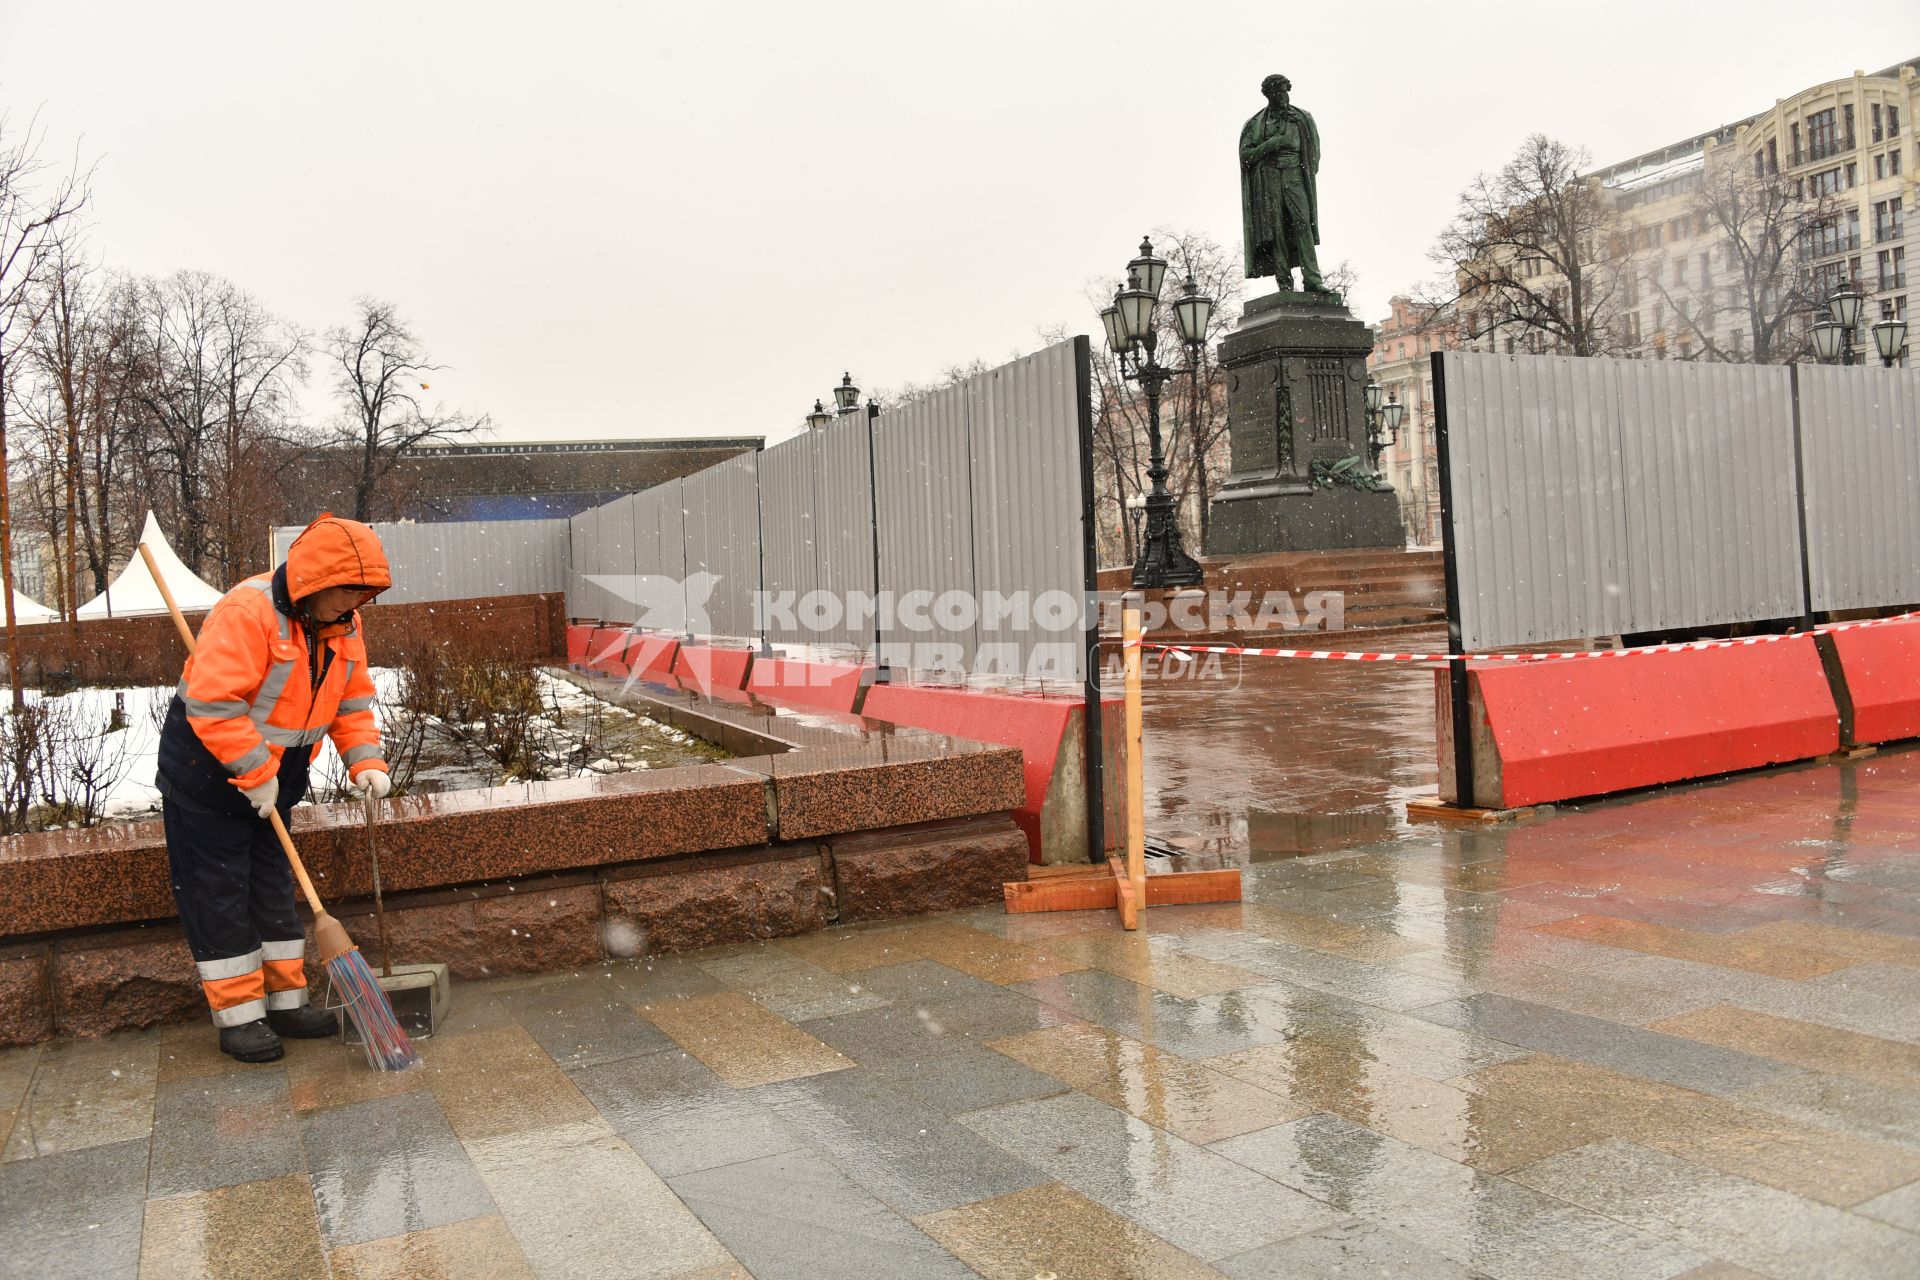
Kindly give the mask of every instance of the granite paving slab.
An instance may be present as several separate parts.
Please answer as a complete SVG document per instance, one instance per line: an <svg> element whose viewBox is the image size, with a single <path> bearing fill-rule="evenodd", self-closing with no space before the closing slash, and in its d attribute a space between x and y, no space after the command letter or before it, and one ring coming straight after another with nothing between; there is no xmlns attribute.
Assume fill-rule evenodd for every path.
<svg viewBox="0 0 1920 1280"><path fill-rule="evenodd" d="M1313 1108L1270 1093L1231 1076L1091 1024L1076 1024L1041 1030L992 1042L995 1051L1054 1077L1077 1090L1198 1145L1296 1118Z"/></svg>
<svg viewBox="0 0 1920 1280"><path fill-rule="evenodd" d="M671 1040L637 1013L629 992L614 981L610 971L600 970L598 981L509 992L499 997L503 1007L539 1044L559 1067L568 1070L670 1049Z"/></svg>
<svg viewBox="0 0 1920 1280"><path fill-rule="evenodd" d="M1771 1276L1819 1277L1823 1280L1891 1280L1913 1276L1917 1237L1888 1225L1624 1141L1609 1140L1544 1160L1512 1174L1516 1181L1568 1203L1686 1241L1692 1247Z"/></svg>
<svg viewBox="0 0 1920 1280"><path fill-rule="evenodd" d="M267 1276L292 1280L329 1280L329 1267L319 1234L311 1188L305 1175L296 1175L229 1185L193 1194L147 1201L139 1267L140 1280L247 1280Z"/></svg>
<svg viewBox="0 0 1920 1280"><path fill-rule="evenodd" d="M335 1250L328 1257L334 1280L467 1280L472 1277L485 1277L489 1280L534 1280L534 1274L506 1223L496 1215L406 1233Z"/></svg>
<svg viewBox="0 0 1920 1280"><path fill-rule="evenodd" d="M1038 1171L983 1139L939 1110L892 1091L861 1066L849 1070L757 1089L753 1096L856 1181L904 1217L933 1212L1035 1186L1047 1181Z"/></svg>
<svg viewBox="0 0 1920 1280"><path fill-rule="evenodd" d="M660 1001L642 1006L642 1012L681 1046L735 1088L744 1088L849 1068L854 1062L741 993L730 992Z"/></svg>
<svg viewBox="0 0 1920 1280"><path fill-rule="evenodd" d="M1276 1043L1285 1037L1259 1020L1253 994L1257 990L1191 999L1167 995L1099 970L1090 970L1019 985L1018 991L1066 1013L1188 1058L1205 1058L1261 1044Z"/></svg>
<svg viewBox="0 0 1920 1280"><path fill-rule="evenodd" d="M330 1249L494 1213L495 1205L431 1092L417 1092L316 1111L302 1118L303 1137L322 1236Z"/></svg>
<svg viewBox="0 0 1920 1280"><path fill-rule="evenodd" d="M1085 1280L1218 1280L1219 1272L1059 1182L1048 1184L913 1219L914 1223L986 1280L1030 1280L1043 1274Z"/></svg>
<svg viewBox="0 0 1920 1280"><path fill-rule="evenodd" d="M1196 1257L1212 1262L1339 1221L1334 1210L1217 1155L1084 1095L1069 1094L1054 1098L1012 1104L966 1115L961 1121L1018 1158Z"/></svg>
<svg viewBox="0 0 1920 1280"><path fill-rule="evenodd" d="M1771 1084L1759 1086L1730 1095L1733 1100L1794 1118L1804 1123L1879 1141L1920 1148L1920 1094L1868 1083L1849 1077L1810 1072Z"/></svg>
<svg viewBox="0 0 1920 1280"><path fill-rule="evenodd" d="M859 978L846 976L821 967L786 949L764 946L742 954L713 959L702 965L708 972L732 988L742 991L790 1022L801 1022L886 1005L889 999L865 986Z"/></svg>
<svg viewBox="0 0 1920 1280"><path fill-rule="evenodd" d="M1723 1094L1799 1074L1798 1067L1762 1056L1683 1038L1684 1033L1660 1034L1673 1023L1655 1023L1650 1031L1494 994L1484 993L1464 999L1413 1011L1415 1016L1540 1052L1585 1061L1702 1092ZM1696 1015L1683 1015L1672 1022L1683 1022Z"/></svg>
<svg viewBox="0 0 1920 1280"><path fill-rule="evenodd" d="M245 1183L261 1182L306 1172L298 1125L290 1107L285 1071L255 1071L224 1077L191 1077L158 1087L148 1174L148 1195L155 1197L175 1196Z"/></svg>
<svg viewBox="0 0 1920 1280"><path fill-rule="evenodd" d="M1452 1261L1371 1221L1356 1218L1300 1235L1218 1262L1219 1272L1236 1280L1318 1280L1343 1276L1418 1277L1422 1280L1483 1280L1484 1274Z"/></svg>
<svg viewBox="0 0 1920 1280"><path fill-rule="evenodd" d="M574 1081L600 1114L657 1173L666 1178L805 1148L805 1140L753 1095L736 1090L693 1056L676 1051L599 1065L574 1073Z"/></svg>
<svg viewBox="0 0 1920 1280"><path fill-rule="evenodd" d="M153 1032L133 1032L92 1040L61 1040L43 1047L33 1071L30 1088L20 1100L4 1159L8 1161L149 1137L158 1069L158 1038Z"/></svg>
<svg viewBox="0 0 1920 1280"><path fill-rule="evenodd" d="M10 1280L94 1280L138 1275L146 1183L147 1142L142 1139L90 1146L0 1165L0 1276Z"/></svg>
<svg viewBox="0 0 1920 1280"><path fill-rule="evenodd" d="M843 1174L825 1156L801 1150L670 1178L669 1186L758 1280L821 1280L825 1277L872 1277L876 1280L969 1280L975 1273L932 1239Z"/></svg>
<svg viewBox="0 0 1920 1280"><path fill-rule="evenodd" d="M1211 1150L1330 1205L1345 1219L1357 1217L1371 1221L1461 1266L1505 1280L1545 1277L1584 1280L1676 1275L1712 1259L1660 1233L1639 1229L1435 1155L1332 1115L1319 1115L1216 1143Z"/></svg>
<svg viewBox="0 0 1920 1280"><path fill-rule="evenodd" d="M473 1140L466 1145L471 1159L535 1275L550 1280L581 1276L664 1280L733 1262L732 1256L647 1164L600 1119Z"/></svg>

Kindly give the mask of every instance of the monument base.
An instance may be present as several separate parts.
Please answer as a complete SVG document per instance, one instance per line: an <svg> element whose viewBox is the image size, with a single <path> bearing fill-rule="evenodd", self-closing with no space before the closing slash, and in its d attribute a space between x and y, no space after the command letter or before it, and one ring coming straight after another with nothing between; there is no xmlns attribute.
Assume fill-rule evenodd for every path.
<svg viewBox="0 0 1920 1280"><path fill-rule="evenodd" d="M1242 489L1226 488L1211 503L1205 552L1209 557L1257 554L1267 552L1370 548L1401 549L1406 543L1396 494L1332 488L1291 493L1271 486L1251 486Z"/></svg>
<svg viewBox="0 0 1920 1280"><path fill-rule="evenodd" d="M1338 296L1290 290L1249 300L1237 329L1222 343L1222 362L1228 372L1228 418L1233 470L1210 508L1206 554L1221 555L1405 546L1396 494L1325 482L1337 467L1347 476L1365 465L1368 426L1364 398L1372 331L1352 316Z"/></svg>

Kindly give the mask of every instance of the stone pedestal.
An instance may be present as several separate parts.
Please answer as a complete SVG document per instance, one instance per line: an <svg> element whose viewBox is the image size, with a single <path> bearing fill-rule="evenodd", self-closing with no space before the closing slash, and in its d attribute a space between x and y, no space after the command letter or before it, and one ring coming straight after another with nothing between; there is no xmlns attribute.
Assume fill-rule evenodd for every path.
<svg viewBox="0 0 1920 1280"><path fill-rule="evenodd" d="M1398 498L1390 490L1374 492L1326 482L1324 471L1347 459L1367 457L1366 359L1372 348L1372 332L1333 295L1286 292L1251 300L1236 331L1222 343L1221 361L1228 373L1231 474L1211 506L1206 553L1211 556L1341 548L1404 546Z"/></svg>

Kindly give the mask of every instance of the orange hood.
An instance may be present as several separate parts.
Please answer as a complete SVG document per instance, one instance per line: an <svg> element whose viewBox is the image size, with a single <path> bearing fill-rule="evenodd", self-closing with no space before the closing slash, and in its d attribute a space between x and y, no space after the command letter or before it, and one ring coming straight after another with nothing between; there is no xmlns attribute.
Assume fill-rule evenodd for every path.
<svg viewBox="0 0 1920 1280"><path fill-rule="evenodd" d="M323 513L291 543L286 561L288 595L296 601L330 587L357 585L383 590L392 586L390 567L378 538L368 524Z"/></svg>

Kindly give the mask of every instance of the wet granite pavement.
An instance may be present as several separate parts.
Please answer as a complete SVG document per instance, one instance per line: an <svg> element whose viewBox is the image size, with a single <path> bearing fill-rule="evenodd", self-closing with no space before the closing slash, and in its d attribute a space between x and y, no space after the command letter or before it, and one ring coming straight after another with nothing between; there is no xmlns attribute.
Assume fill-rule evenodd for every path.
<svg viewBox="0 0 1920 1280"><path fill-rule="evenodd" d="M1581 806L1499 828L1406 825L1400 804L1431 777L1429 675L1348 671L1314 678L1277 677L1210 718L1166 689L1152 701L1152 830L1246 862L1246 903L1151 909L1139 934L1122 933L1109 912L1010 917L994 907L532 978L459 985L453 1015L412 1072L378 1076L336 1044L292 1043L284 1062L247 1068L221 1057L202 1024L0 1052L0 1276L671 1277L1497 1277L1910 1277L1920 1273L1920 749L1768 772ZM1378 713L1362 728L1346 723L1357 700Z"/></svg>

